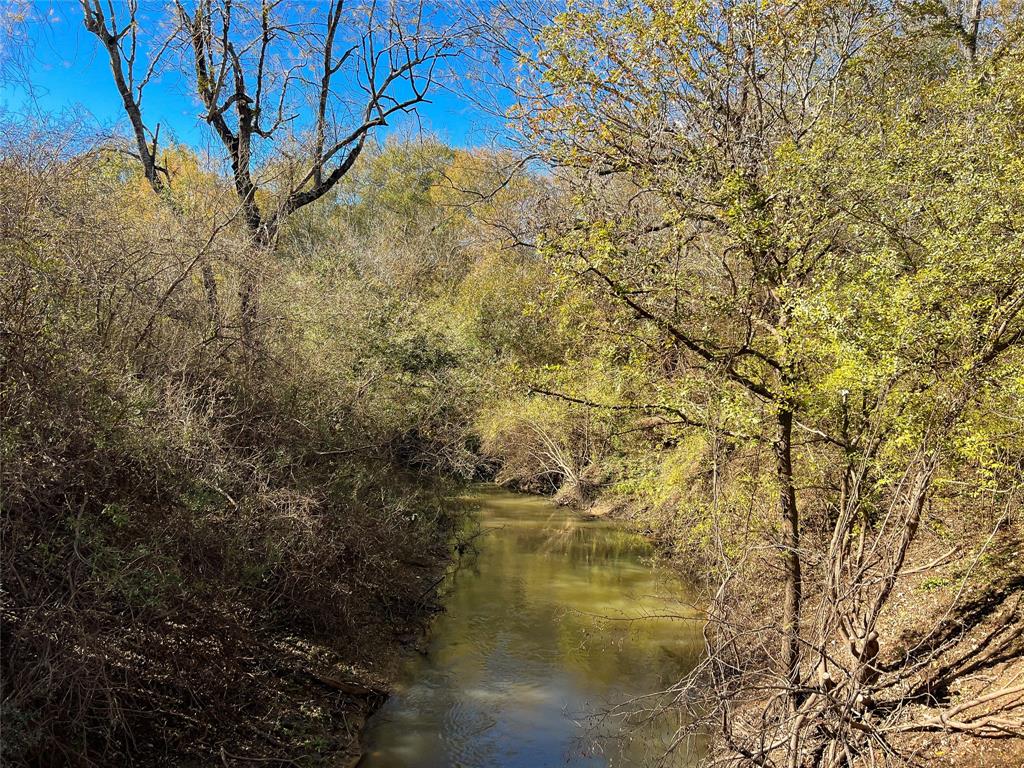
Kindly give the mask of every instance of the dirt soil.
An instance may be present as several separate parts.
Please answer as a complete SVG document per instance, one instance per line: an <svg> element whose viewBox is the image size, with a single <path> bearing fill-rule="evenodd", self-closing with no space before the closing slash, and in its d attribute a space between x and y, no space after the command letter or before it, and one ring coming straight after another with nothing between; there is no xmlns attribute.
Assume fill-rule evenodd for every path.
<svg viewBox="0 0 1024 768"><path fill-rule="evenodd" d="M941 567L914 573L905 580L880 635L895 638L888 656L912 652L934 627L943 637L964 639L934 658L933 665L940 666L958 655L974 654L977 667L956 681L950 690L941 693L940 709L950 711L963 704L1002 691L1020 688L1019 692L968 708L956 719L974 719L988 715L1018 717L1024 712L1024 578L1022 530L1019 524L1004 526L991 537L982 555L950 560ZM894 745L921 764L936 768L1024 768L1024 738L1010 733L998 736L980 737L938 729L894 739ZM950 534L940 537L927 537L913 553L912 564L932 563L947 550ZM968 540L980 540L978 532L965 530L953 534ZM938 709L922 710L910 715L934 716ZM981 661L990 654L992 661Z"/></svg>

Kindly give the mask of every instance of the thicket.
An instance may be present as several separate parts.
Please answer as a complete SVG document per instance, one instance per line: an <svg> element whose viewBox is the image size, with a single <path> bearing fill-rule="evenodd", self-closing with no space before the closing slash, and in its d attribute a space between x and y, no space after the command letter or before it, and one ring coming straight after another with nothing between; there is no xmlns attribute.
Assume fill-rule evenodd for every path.
<svg viewBox="0 0 1024 768"><path fill-rule="evenodd" d="M87 764L191 755L202 764L246 745L247 754L321 751L316 713L299 712L312 674L379 653L382 638L410 631L433 596L431 563L443 562L459 517L441 499L440 471L466 477L477 468L465 441L465 386L457 371L460 361L434 323L435 305L466 272L465 235L429 198L453 152L433 143L398 143L378 152L329 199L293 218L273 254L255 252L226 182L187 149L169 148L161 156L173 186L157 197L134 160L105 145L66 140L50 126L25 127L10 122L0 148L3 336L3 761L7 764ZM238 280L256 274L259 288L258 360L244 348ZM208 274L218 289L218 316L210 311Z"/></svg>

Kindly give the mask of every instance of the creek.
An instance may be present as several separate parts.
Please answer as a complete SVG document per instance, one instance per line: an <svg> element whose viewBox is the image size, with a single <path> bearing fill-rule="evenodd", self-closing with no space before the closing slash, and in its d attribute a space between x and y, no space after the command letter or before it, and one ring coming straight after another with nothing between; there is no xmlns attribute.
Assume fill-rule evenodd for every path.
<svg viewBox="0 0 1024 768"><path fill-rule="evenodd" d="M461 500L473 504L482 534L475 539L477 554L467 557L451 575L445 591L445 612L436 618L424 653L409 654L391 698L367 723L361 768L515 768L696 765L702 745L688 741L666 757L683 716L673 708L653 719L648 716L667 699L656 694L677 682L698 660L702 646L701 631L686 585L655 564L650 544L610 520L587 520L540 497L512 493L492 487L479 487Z"/></svg>

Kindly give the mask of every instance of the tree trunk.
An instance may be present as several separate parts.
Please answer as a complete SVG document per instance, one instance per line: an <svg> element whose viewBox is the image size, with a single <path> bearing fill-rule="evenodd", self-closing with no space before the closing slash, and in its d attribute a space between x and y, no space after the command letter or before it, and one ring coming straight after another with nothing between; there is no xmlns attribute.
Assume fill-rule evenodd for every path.
<svg viewBox="0 0 1024 768"><path fill-rule="evenodd" d="M779 494L778 502L782 525L781 545L784 562L785 580L783 615L781 661L782 673L794 686L799 680L799 652L800 614L802 597L801 568L799 549L799 515L793 479L792 456L792 435L793 413L784 407L778 414L778 431L774 447Z"/></svg>
<svg viewBox="0 0 1024 768"><path fill-rule="evenodd" d="M259 364L262 358L262 346L257 327L259 304L259 286L256 274L257 270L249 266L243 266L241 273L238 294L240 302L240 314L241 340L246 361L250 366Z"/></svg>
<svg viewBox="0 0 1024 768"><path fill-rule="evenodd" d="M977 59L978 46L982 7L982 0L972 0L969 4L965 30L965 45L968 57L971 64L976 63Z"/></svg>
<svg viewBox="0 0 1024 768"><path fill-rule="evenodd" d="M208 259L204 257L201 266L201 272L211 325L215 338L221 338L223 327L215 276L211 265Z"/></svg>

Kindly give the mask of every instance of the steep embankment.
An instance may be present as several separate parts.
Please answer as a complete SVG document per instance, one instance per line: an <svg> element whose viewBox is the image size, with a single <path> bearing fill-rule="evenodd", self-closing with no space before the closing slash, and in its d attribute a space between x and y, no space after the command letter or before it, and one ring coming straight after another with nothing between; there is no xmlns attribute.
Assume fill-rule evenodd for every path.
<svg viewBox="0 0 1024 768"><path fill-rule="evenodd" d="M250 764L253 759L332 760L348 753L364 714L386 686L389 655L431 615L431 588L459 521L429 477L409 477L410 465L424 467L436 419L447 425L444 361L410 360L410 349L423 353L414 316L378 312L388 298L373 284L283 237L280 255L256 254L244 233L219 217L225 192L217 177L185 162L175 205L165 205L118 156L100 152L69 157L27 135L5 136L0 177L0 262L2 488L3 754L4 765ZM260 274L259 322L246 341L240 316L249 274Z"/></svg>

